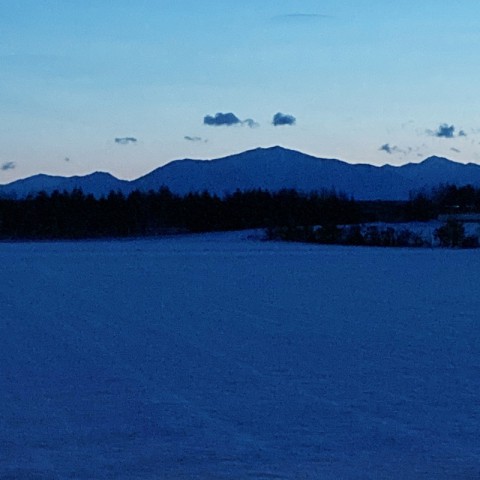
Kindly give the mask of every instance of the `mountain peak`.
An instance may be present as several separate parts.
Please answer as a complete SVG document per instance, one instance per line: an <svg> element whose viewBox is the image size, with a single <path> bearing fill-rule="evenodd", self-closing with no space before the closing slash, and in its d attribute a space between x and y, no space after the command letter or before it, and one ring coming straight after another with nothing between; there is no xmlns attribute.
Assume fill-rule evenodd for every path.
<svg viewBox="0 0 480 480"><path fill-rule="evenodd" d="M104 179L117 179L111 173L102 171L96 171L85 175L79 176L69 177L72 178L88 178L93 179L91 178Z"/></svg>
<svg viewBox="0 0 480 480"><path fill-rule="evenodd" d="M441 165L454 164L459 163L444 157L435 156L431 156L420 162L420 164L425 165Z"/></svg>
<svg viewBox="0 0 480 480"><path fill-rule="evenodd" d="M267 151L273 152L278 151L285 151L289 150L279 145L273 145L275 146L265 147L258 147L251 150L248 150L252 152Z"/></svg>
<svg viewBox="0 0 480 480"><path fill-rule="evenodd" d="M279 155L287 153L292 153L299 154L300 152L288 149L278 145L268 147L260 147L245 151L240 153L234 156L243 155L241 156L248 155L266 155L275 154Z"/></svg>

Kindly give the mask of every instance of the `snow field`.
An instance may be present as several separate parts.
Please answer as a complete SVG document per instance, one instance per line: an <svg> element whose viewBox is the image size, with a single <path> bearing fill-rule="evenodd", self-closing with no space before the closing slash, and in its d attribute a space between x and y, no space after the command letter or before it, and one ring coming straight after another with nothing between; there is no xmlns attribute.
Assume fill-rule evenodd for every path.
<svg viewBox="0 0 480 480"><path fill-rule="evenodd" d="M0 479L447 479L476 479L480 477L480 391L479 288L480 257L475 250L386 249L318 246L249 240L245 234L211 234L138 241L23 243L0 243L1 276L0 303Z"/></svg>

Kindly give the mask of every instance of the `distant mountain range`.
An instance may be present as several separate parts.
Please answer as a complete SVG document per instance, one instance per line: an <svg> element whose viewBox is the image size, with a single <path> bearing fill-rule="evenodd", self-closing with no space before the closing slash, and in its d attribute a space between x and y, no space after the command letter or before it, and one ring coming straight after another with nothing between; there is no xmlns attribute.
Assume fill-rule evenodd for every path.
<svg viewBox="0 0 480 480"><path fill-rule="evenodd" d="M97 172L84 176L64 177L41 174L0 186L0 196L21 198L42 191L50 193L55 190L68 191L79 188L85 193L100 197L114 190L127 194L135 190L145 191L156 190L165 185L174 193L183 194L205 190L221 195L235 191L260 188L274 191L284 188L292 188L306 192L333 188L359 200L399 200L408 199L410 192L432 187L445 183L464 185L470 184L480 187L480 165L471 163L465 164L434 156L416 164L412 163L397 167L389 165L377 166L366 164L350 164L340 160L319 158L277 146L269 148L261 148L214 160L195 160L187 159L173 161L133 181L120 180L107 173Z"/></svg>

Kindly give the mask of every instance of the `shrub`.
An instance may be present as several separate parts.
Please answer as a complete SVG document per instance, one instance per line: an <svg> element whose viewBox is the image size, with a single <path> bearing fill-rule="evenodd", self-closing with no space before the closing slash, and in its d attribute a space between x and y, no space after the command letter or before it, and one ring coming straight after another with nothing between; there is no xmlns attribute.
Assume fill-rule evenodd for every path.
<svg viewBox="0 0 480 480"><path fill-rule="evenodd" d="M442 226L435 230L434 235L437 240L438 240L440 245L444 247L461 247L465 239L465 231L463 223L460 222L454 219L448 219L446 223Z"/></svg>

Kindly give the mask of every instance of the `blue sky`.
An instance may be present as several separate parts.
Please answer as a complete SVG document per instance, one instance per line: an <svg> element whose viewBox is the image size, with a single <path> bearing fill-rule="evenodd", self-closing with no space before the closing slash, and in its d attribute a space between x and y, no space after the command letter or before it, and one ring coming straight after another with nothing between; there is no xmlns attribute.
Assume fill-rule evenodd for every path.
<svg viewBox="0 0 480 480"><path fill-rule="evenodd" d="M0 184L37 173L72 175L106 170L121 178L135 178L171 160L181 158L213 158L261 146L281 145L323 157L376 164L417 162L433 153L464 162L480 162L479 78L480 2L471 0L461 2L365 0L242 0L166 0L108 1L94 0L1 0L0 13ZM214 119L217 113L231 113L239 121L229 126L204 123L205 116ZM296 119L274 127L272 119L279 111Z"/></svg>

